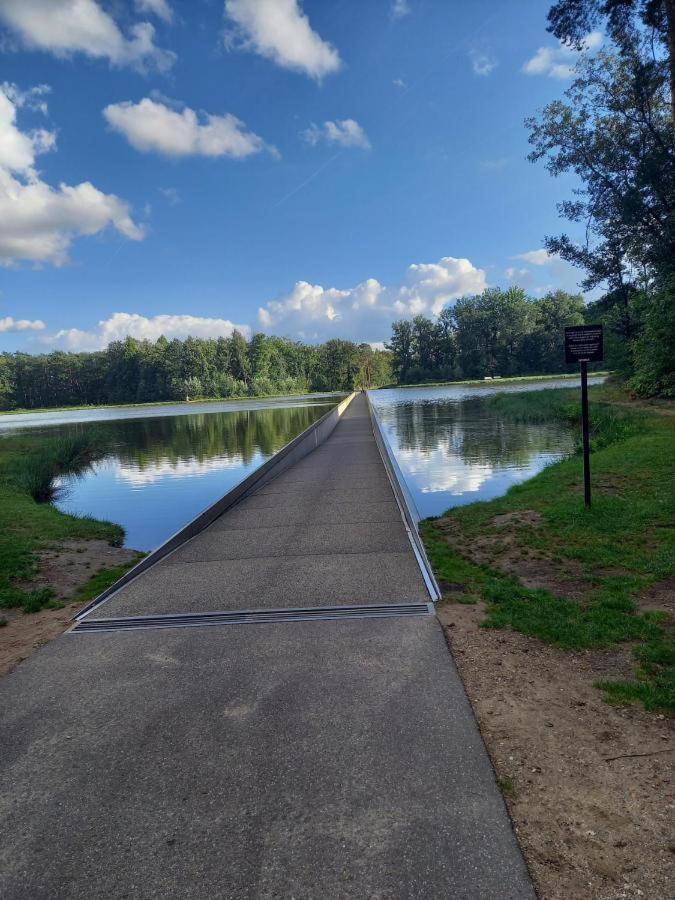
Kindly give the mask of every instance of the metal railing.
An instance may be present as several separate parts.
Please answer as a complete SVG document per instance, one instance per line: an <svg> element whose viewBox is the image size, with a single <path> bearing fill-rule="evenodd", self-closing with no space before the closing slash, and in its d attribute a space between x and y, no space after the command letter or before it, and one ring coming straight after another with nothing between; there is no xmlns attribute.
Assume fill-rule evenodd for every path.
<svg viewBox="0 0 675 900"><path fill-rule="evenodd" d="M344 412L356 394L352 393L286 445L224 495L199 514L89 603L73 617L75 621L80 621L94 609L123 587L183 545L210 525L226 511L300 460L328 438L336 426Z"/></svg>
<svg viewBox="0 0 675 900"><path fill-rule="evenodd" d="M419 532L420 516L413 498L373 406L368 390L365 392L375 439L381 456L399 506L410 541L432 601L436 602L441 599L441 593Z"/></svg>

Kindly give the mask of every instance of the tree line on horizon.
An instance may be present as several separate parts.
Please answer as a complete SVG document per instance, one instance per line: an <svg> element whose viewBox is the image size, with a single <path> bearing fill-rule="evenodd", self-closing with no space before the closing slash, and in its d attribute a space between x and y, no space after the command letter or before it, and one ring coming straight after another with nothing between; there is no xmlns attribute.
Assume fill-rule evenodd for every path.
<svg viewBox="0 0 675 900"><path fill-rule="evenodd" d="M447 308L434 320L422 316L396 322L385 350L373 349L369 344L337 339L313 345L258 333L248 340L236 330L230 337L142 341L129 337L100 351L72 353L57 351L46 354L0 353L0 410L58 407L284 395L321 391L340 391L428 381L452 380L564 372L563 327L584 322L584 298L558 290L539 298L528 297L521 288L489 288L479 295L463 298Z"/></svg>
<svg viewBox="0 0 675 900"><path fill-rule="evenodd" d="M104 350L72 353L60 351L36 355L19 352L0 354L0 409L4 410L111 404L193 400L201 398L230 398L300 394L312 391L347 391L356 386L374 386L391 381L390 355L386 351L373 350L369 345L334 339L320 345L312 345L257 333L249 341L237 330L231 336L212 339L189 337L183 340L161 337L154 342L132 338L113 342Z"/></svg>

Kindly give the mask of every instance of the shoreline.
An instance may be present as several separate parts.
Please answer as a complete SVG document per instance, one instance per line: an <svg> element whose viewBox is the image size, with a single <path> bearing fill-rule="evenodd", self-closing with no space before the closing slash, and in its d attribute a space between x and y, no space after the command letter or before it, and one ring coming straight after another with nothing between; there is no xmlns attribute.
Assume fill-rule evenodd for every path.
<svg viewBox="0 0 675 900"><path fill-rule="evenodd" d="M168 400L137 403L109 404L95 404L78 406L44 407L31 409L21 408L10 410L0 410L0 419L4 416L27 415L66 412L105 410L141 409L146 408L152 409L163 406L174 406L189 407L199 404L218 404L234 402L276 400L294 400L330 398L344 395L344 392L315 392L304 394L293 394L287 395L281 394L259 395L254 396L246 395L221 398L197 398L193 400Z"/></svg>
<svg viewBox="0 0 675 900"><path fill-rule="evenodd" d="M659 897L668 895L674 847L669 827L668 770L675 748L672 626L675 614L675 576L669 551L673 538L667 526L672 505L662 486L672 482L673 409L629 404L616 387L600 388L592 403L612 406L614 424L633 409L639 417L617 429L608 418L592 456L593 507L584 510L580 458L576 456L551 465L497 499L454 508L421 524L427 550L444 596L436 610L472 706L525 857L541 897L550 900L587 896L605 900L621 897ZM526 421L528 394L509 394L513 414ZM540 401L532 402L531 421L538 420Z"/></svg>
<svg viewBox="0 0 675 900"><path fill-rule="evenodd" d="M222 398L207 397L190 400L167 400L138 403L100 404L30 408L20 408L9 410L0 410L0 421L4 416L31 415L52 413L102 410L151 409L163 406L191 407L198 404L211 405L247 401L296 400L330 398L345 395L340 391L324 391L301 394L287 394L245 395ZM468 386L486 386L517 383L534 383L550 380L572 380L579 379L579 372L571 373L501 377L467 380L382 385L368 390L387 390L417 388ZM608 377L612 372L604 371L589 372L589 377Z"/></svg>
<svg viewBox="0 0 675 900"><path fill-rule="evenodd" d="M540 375L497 377L484 379L432 382L426 382L406 384L396 384L384 385L375 390L392 390L414 388L449 387L460 386L487 386L516 383L534 383L553 380L572 380L580 378L580 372L564 373ZM608 371L588 372L589 378L600 377L609 377L612 373Z"/></svg>

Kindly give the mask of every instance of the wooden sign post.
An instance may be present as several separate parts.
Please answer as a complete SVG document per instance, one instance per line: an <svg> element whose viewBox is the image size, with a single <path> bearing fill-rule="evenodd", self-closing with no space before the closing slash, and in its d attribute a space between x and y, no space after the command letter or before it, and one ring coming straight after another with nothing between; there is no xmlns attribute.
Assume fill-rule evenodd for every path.
<svg viewBox="0 0 675 900"><path fill-rule="evenodd" d="M579 362L581 373L582 436L583 446L584 474L584 498L586 507L590 507L591 503L589 428L587 369L588 362L603 361L603 325L585 325L565 327L565 355L567 363Z"/></svg>

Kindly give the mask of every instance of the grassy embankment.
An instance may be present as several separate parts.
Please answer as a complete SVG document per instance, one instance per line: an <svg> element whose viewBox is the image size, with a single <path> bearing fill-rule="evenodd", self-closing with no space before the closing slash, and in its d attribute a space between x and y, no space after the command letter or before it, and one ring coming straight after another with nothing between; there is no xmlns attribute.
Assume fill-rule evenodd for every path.
<svg viewBox="0 0 675 900"><path fill-rule="evenodd" d="M346 394L342 391L316 391L312 392L288 394L261 394L257 395L247 394L235 395L219 398L198 396L188 400L172 400L150 401L135 403L119 403L97 404L28 408L19 408L8 410L0 410L0 416L26 415L33 414L67 412L110 409L117 410L160 407L165 406L185 406L190 407L196 403L205 404L220 404L245 400L257 401L262 400L270 400L316 398L328 397L332 394Z"/></svg>
<svg viewBox="0 0 675 900"><path fill-rule="evenodd" d="M63 605L52 588L24 589L16 582L28 582L36 574L40 551L55 548L63 541L95 539L121 546L124 535L123 529L116 524L62 514L51 503L58 491L54 481L61 475L75 474L104 453L105 448L98 436L67 438L50 438L39 435L19 435L0 438L0 609L20 608L27 612L35 612L42 608L57 608ZM98 593L125 571L127 566L99 570L88 583L82 585L73 599L84 602Z"/></svg>
<svg viewBox="0 0 675 900"><path fill-rule="evenodd" d="M468 602L486 601L484 627L512 629L567 650L631 646L636 678L597 682L608 703L642 702L648 710L675 710L675 646L671 621L659 598L672 591L675 556L673 454L675 423L671 417L617 404L625 396L612 385L591 389L593 506L587 511L583 503L582 460L580 454L551 466L532 479L511 489L504 497L451 510L442 517L422 522L422 531L431 562L452 599ZM577 423L580 415L577 391L557 390L492 396L488 401L499 414L520 421L562 420Z"/></svg>
<svg viewBox="0 0 675 900"><path fill-rule="evenodd" d="M559 373L539 375L514 376L451 381L408 383L399 384L393 383L382 386L383 389L404 388L469 386L479 385L484 386L501 385L515 383L534 383L553 380L579 380L579 371L570 373ZM611 373L606 371L591 371L589 377L607 376Z"/></svg>

